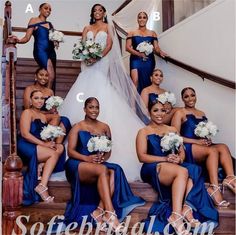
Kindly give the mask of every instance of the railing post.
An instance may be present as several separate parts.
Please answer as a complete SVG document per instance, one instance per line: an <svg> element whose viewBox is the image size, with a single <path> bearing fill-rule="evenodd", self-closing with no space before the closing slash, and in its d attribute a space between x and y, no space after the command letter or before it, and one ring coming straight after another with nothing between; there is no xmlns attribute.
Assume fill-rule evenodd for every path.
<svg viewBox="0 0 236 235"><path fill-rule="evenodd" d="M15 83L15 67L16 55L15 38L8 38L6 41L6 46L5 48L7 65L6 66L6 88L7 86L6 94L10 107L10 155L6 160L4 165L3 188L3 211L4 209L3 218L3 229L2 233L5 235L18 234L22 234L21 230L16 223L16 219L21 213L19 209L22 203L23 197L23 177L21 172L23 165L21 159L17 156L16 127L16 104L15 100L16 96ZM14 233L12 233L14 229Z"/></svg>

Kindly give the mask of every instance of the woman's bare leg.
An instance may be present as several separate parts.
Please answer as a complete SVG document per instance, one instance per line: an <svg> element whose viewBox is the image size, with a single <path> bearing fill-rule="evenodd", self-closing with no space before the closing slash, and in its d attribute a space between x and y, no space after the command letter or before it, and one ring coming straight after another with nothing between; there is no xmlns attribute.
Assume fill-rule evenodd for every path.
<svg viewBox="0 0 236 235"><path fill-rule="evenodd" d="M47 63L47 69L49 77L48 88L50 88L51 90L55 77L55 73L53 65L50 59L49 59Z"/></svg>

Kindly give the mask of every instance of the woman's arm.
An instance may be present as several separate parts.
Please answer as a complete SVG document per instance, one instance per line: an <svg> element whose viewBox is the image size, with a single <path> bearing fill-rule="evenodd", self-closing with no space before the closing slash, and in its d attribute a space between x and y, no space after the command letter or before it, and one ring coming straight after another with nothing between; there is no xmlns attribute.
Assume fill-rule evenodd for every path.
<svg viewBox="0 0 236 235"><path fill-rule="evenodd" d="M32 118L31 112L28 109L23 111L20 120L20 132L22 137L24 138L28 141L34 144L44 146L50 147L49 144L48 144L41 140L37 138L33 135L30 133L30 129Z"/></svg>
<svg viewBox="0 0 236 235"><path fill-rule="evenodd" d="M144 54L146 53L142 53L136 50L132 47L132 41L131 36L132 38L133 34L131 31L127 36L126 43L126 51L132 54L133 55L135 55L142 58L146 58L148 57Z"/></svg>
<svg viewBox="0 0 236 235"><path fill-rule="evenodd" d="M147 88L144 88L141 93L141 97L146 107L148 107L149 95Z"/></svg>
<svg viewBox="0 0 236 235"><path fill-rule="evenodd" d="M17 43L22 44L27 43L30 39L33 33L34 28L28 28L24 37L20 39L17 39ZM28 24L28 26L35 23L35 19L33 18L31 18Z"/></svg>
<svg viewBox="0 0 236 235"><path fill-rule="evenodd" d="M105 132L106 136L110 138L111 140L111 134L110 127L107 125L105 125ZM102 156L104 159L104 161L106 161L110 158L111 154L111 150L110 152L103 153L105 154Z"/></svg>
<svg viewBox="0 0 236 235"><path fill-rule="evenodd" d="M85 26L82 33L82 41L86 41L86 37L88 30L88 26Z"/></svg>
<svg viewBox="0 0 236 235"><path fill-rule="evenodd" d="M95 154L87 156L79 153L79 152L76 151L77 144L78 140L78 133L80 129L80 127L77 123L77 125L74 125L69 133L68 138L68 156L71 158L77 159L81 161L92 163L95 163L97 160L97 155Z"/></svg>
<svg viewBox="0 0 236 235"><path fill-rule="evenodd" d="M154 52L161 55L163 57L167 56L167 54L161 50L160 46L159 45L158 40L154 40L153 44L154 48ZM153 36L157 38L157 34L153 31Z"/></svg>
<svg viewBox="0 0 236 235"><path fill-rule="evenodd" d="M140 162L145 163L163 162L165 162L167 161L167 157L154 156L152 155L147 154L147 136L144 130L145 129L140 129L138 133L136 139L136 151Z"/></svg>
<svg viewBox="0 0 236 235"><path fill-rule="evenodd" d="M30 107L30 97L32 90L31 86L29 86L25 88L23 96L23 101L24 109L29 109Z"/></svg>
<svg viewBox="0 0 236 235"><path fill-rule="evenodd" d="M111 49L112 48L113 40L112 42L112 37L108 29L108 34L107 38L106 47L103 51L102 53L102 57L106 56Z"/></svg>

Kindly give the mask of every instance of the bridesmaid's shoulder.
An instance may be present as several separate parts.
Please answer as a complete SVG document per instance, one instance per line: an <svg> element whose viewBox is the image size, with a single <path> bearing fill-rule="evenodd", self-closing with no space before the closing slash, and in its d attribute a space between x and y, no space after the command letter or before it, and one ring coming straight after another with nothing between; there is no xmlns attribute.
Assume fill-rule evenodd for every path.
<svg viewBox="0 0 236 235"><path fill-rule="evenodd" d="M40 22L40 19L37 17L33 17L31 18L30 19L28 25L32 25Z"/></svg>
<svg viewBox="0 0 236 235"><path fill-rule="evenodd" d="M150 134L150 127L148 126L146 126L144 127L139 130L137 135L143 137L145 137Z"/></svg>
<svg viewBox="0 0 236 235"><path fill-rule="evenodd" d="M148 30L148 34L152 36L153 37L157 37L157 36L156 32L152 30Z"/></svg>
<svg viewBox="0 0 236 235"><path fill-rule="evenodd" d="M25 121L25 117L32 117L33 113L32 114L32 110L33 109L29 108L24 110L23 111L21 114L21 118L22 116Z"/></svg>
<svg viewBox="0 0 236 235"><path fill-rule="evenodd" d="M187 110L183 107L178 109L177 109L174 115L179 117L183 117L186 116L187 112Z"/></svg>

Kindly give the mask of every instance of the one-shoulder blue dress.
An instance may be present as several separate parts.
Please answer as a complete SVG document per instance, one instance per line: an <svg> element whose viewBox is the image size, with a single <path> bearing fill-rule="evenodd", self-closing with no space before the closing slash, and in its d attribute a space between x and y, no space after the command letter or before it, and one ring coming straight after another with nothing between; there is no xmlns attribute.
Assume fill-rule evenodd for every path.
<svg viewBox="0 0 236 235"><path fill-rule="evenodd" d="M69 158L66 163L66 175L69 182L71 184L72 196L71 200L67 204L65 215L65 224L68 224L72 222L77 222L79 226L83 220L82 216L88 216L87 222L91 222L91 218L90 214L96 209L99 203L100 199L99 194L97 190L97 184L84 184L80 182L79 177L78 167L81 161L71 158ZM122 221L135 207L140 206L145 204L144 200L139 197L133 195L129 185L122 169L118 164L104 162L103 164L109 169L114 170L115 180L114 187L115 185L112 201L115 210L119 221ZM78 138L77 151L82 154L88 156L91 154L87 148L87 144L89 140L92 136L89 131L78 131Z"/></svg>
<svg viewBox="0 0 236 235"><path fill-rule="evenodd" d="M22 160L23 164L27 166L27 170L23 172L24 179L23 192L23 205L30 205L32 204L40 201L40 197L39 196L34 190L38 183L38 175L37 170L38 166L37 153L37 145L28 141L20 135L19 134L17 141L17 148L18 154ZM35 120L31 122L30 131L30 133L36 137L36 138L41 139L40 136L40 131L41 133L43 127L48 125L44 123L39 119L35 119ZM66 154L65 149L64 151L60 157L55 168L53 172L59 172L64 170L64 166L66 157ZM66 130L69 131L69 129Z"/></svg>
<svg viewBox="0 0 236 235"><path fill-rule="evenodd" d="M28 25L28 28L34 28L33 34L34 38L34 46L33 55L35 60L38 64L40 68L45 68L43 69L47 70L47 65L49 58L51 61L55 72L56 66L56 54L53 41L49 41L49 30L53 29L51 22L45 21L34 24ZM44 26L48 24L49 24L49 28L48 28ZM53 90L56 90L54 89L54 85L53 84Z"/></svg>
<svg viewBox="0 0 236 235"><path fill-rule="evenodd" d="M135 69L137 69L138 73L138 87L137 89L139 93L146 87L151 85L151 82L150 77L155 67L155 60L154 53L152 53L147 56L149 58L145 60L144 59L134 55L131 54L130 59L130 70ZM154 41L158 39L157 38L152 36L140 36L136 35L126 39L131 39L132 41L132 46L134 50L138 50L136 49L139 44L145 41L146 42L150 42L148 43L153 44Z"/></svg>
<svg viewBox="0 0 236 235"><path fill-rule="evenodd" d="M158 198L156 202L151 207L149 212L148 217L145 221L145 232L158 232L162 234L166 225L168 224L167 218L171 215L172 209L172 199L171 186L165 186L160 183L156 169L156 168L159 163L144 163L141 169L141 177L143 181L149 183L156 190L158 194ZM186 197L185 203L189 205L193 208L193 212L194 218L198 219L202 222L206 222L208 225L210 222L214 223L215 228L218 224L218 213L213 204L211 199L208 194L205 188L203 176L202 178L201 173L201 168L193 164L188 163L184 163L180 166L187 168L189 175L193 182L193 186L191 190ZM148 154L158 156L165 156L169 153L164 152L164 154L161 149L160 142L162 137L155 134L152 134L147 136L148 151L147 152ZM155 219L153 225L150 224L151 220L153 215Z"/></svg>

